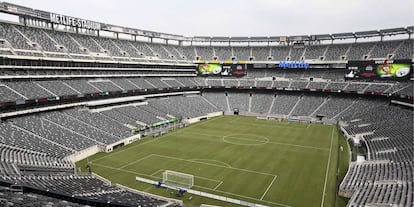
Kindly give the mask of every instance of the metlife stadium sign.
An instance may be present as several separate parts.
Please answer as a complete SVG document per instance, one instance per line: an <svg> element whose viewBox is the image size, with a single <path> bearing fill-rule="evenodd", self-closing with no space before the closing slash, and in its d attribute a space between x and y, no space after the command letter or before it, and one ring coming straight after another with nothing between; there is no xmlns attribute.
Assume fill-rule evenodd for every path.
<svg viewBox="0 0 414 207"><path fill-rule="evenodd" d="M100 30L101 28L101 24L97 22L87 20L78 18L71 17L59 14L51 13L50 14L50 21L53 23L70 26L81 28L89 29L94 30Z"/></svg>
<svg viewBox="0 0 414 207"><path fill-rule="evenodd" d="M287 69L290 68L305 69L309 68L309 63L308 63L304 61L280 61L279 66L279 68Z"/></svg>

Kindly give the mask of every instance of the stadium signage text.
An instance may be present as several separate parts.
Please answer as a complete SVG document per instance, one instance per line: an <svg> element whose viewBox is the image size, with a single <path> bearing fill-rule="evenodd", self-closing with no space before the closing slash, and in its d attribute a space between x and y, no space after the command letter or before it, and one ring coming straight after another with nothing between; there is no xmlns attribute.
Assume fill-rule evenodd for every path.
<svg viewBox="0 0 414 207"><path fill-rule="evenodd" d="M101 28L101 24L97 22L87 20L78 18L71 17L59 14L50 13L50 21L53 23L59 24L76 27L95 30L100 30Z"/></svg>
<svg viewBox="0 0 414 207"><path fill-rule="evenodd" d="M280 61L279 66L279 68L285 68L283 69L290 68L301 68L305 69L309 68L309 63L302 61Z"/></svg>

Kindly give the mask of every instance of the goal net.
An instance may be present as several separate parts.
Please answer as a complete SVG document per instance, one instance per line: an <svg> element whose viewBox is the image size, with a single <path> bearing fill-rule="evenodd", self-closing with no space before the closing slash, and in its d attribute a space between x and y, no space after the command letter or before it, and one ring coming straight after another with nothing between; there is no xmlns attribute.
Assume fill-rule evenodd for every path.
<svg viewBox="0 0 414 207"><path fill-rule="evenodd" d="M167 184L168 185L190 189L192 186L193 188L194 180L194 176L192 175L174 171L168 170L167 170L163 172L163 183Z"/></svg>

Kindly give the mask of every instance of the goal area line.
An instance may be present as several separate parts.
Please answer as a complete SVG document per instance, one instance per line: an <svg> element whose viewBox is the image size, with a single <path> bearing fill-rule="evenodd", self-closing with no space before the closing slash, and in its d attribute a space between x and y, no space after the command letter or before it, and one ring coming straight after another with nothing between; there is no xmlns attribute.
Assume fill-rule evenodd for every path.
<svg viewBox="0 0 414 207"><path fill-rule="evenodd" d="M220 185L224 183L225 182L221 180L213 179L201 176L195 175L193 175L194 177L195 178L203 180L211 181L216 183L218 184L213 187L214 188L210 188L208 189L215 190L220 186ZM149 177L154 178L163 178L156 175L160 173L166 171L166 169L161 169L157 170L151 174L150 173ZM194 186L204 188L206 187L196 185L195 183Z"/></svg>
<svg viewBox="0 0 414 207"><path fill-rule="evenodd" d="M263 199L266 197L267 193L274 184L278 176L274 174L270 174L256 171L228 166L221 164L210 163L206 162L202 162L196 159L188 159L190 160L180 158L163 155L155 154L150 154L146 156L144 157L126 164L127 167L122 166L117 168L104 165L93 162L92 161L91 165L96 165L102 167L125 172L132 174L137 175L142 178L149 179L157 183L163 179L162 172L166 170L165 168L156 169L152 172L146 172L144 173L126 169L129 166L133 166L134 164L138 164L146 160L158 157L161 158L178 160L179 161L195 163L196 164L212 166L213 167L224 168L228 170L233 170L241 172L246 173L256 174L256 176L269 177L272 179L269 184L264 187L267 189L263 189L263 193L258 196L260 197L251 197L247 195L242 195L235 193L224 191L219 190L219 187L228 181L226 181L204 177L193 173L195 180L204 180L209 182L211 184L203 185L197 185L197 181L192 185L198 189L203 189L208 191L206 192L217 192L224 195L228 195L260 202L268 203L273 205L282 206L289 206L287 205L274 202Z"/></svg>
<svg viewBox="0 0 414 207"><path fill-rule="evenodd" d="M223 201L240 205L245 206L267 207L271 207L263 204L253 203L245 201L227 197L213 194L200 191L191 189L186 189L187 192L191 194L209 198L217 200ZM142 182L153 185L158 185L161 187L169 188L170 189L176 190L179 188L176 186L172 186L167 184L161 183L161 185L159 185L159 181L156 181L136 176L136 181ZM273 202L262 200L257 199L232 193L225 192L221 191L217 191L219 192L230 195L234 195L238 197L269 203L273 205L285 207L291 207L291 206L280 203Z"/></svg>
<svg viewBox="0 0 414 207"><path fill-rule="evenodd" d="M203 162L202 159L184 159L170 156L155 154L151 154L142 158L122 166L120 169L125 169L124 166L128 166L132 165L131 163L136 164L142 161L149 159L153 157L159 157L167 159L172 159L185 162L189 162L204 165L228 169L229 170L239 171L245 173L249 173L272 178L272 180L267 186L259 200L263 200L263 199L271 187L278 176L274 174L270 174L257 171L254 171L246 169L233 167L229 165L222 165L226 163L217 164L213 163ZM209 182L213 182L215 186L209 186L211 187L197 185L196 181L193 185L200 188L208 189L213 191L217 191L217 189L225 182L222 180L214 179L201 176L200 175L192 174L196 179L205 180ZM158 169L152 173L148 175L144 174L144 176L147 176L151 178L158 179L162 179L163 175L157 176L157 174L161 174L161 172L168 169Z"/></svg>

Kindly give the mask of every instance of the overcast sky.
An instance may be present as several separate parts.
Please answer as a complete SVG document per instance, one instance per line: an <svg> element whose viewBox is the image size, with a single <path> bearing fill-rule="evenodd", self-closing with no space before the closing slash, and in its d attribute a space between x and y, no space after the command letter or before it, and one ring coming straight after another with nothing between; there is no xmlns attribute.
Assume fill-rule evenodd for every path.
<svg viewBox="0 0 414 207"><path fill-rule="evenodd" d="M33 8L86 19L101 22L160 32L191 36L268 36L337 33L338 32L350 32L406 26L414 26L414 0L272 0L145 0L67 0L63 1L57 0L8 0L8 2L23 5Z"/></svg>

